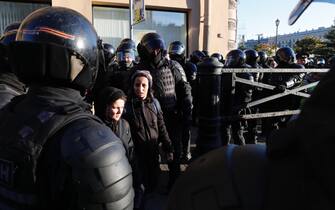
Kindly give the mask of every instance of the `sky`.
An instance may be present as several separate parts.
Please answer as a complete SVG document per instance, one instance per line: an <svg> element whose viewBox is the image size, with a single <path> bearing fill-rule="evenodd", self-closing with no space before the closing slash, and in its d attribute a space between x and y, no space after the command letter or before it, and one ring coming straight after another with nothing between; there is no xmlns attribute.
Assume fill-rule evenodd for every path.
<svg viewBox="0 0 335 210"><path fill-rule="evenodd" d="M280 22L278 29L278 33L279 35L291 33L299 31L301 32L307 30L316 29L319 27L328 27L334 24L335 14L335 4L317 2L310 5L294 25L290 26L288 24L288 18L290 13L298 2L298 0L238 0L238 10L237 15L238 23L237 28L238 38L245 34L245 40L254 39L258 39L258 34L262 34L263 37L275 36L276 30L275 20L279 18Z"/></svg>

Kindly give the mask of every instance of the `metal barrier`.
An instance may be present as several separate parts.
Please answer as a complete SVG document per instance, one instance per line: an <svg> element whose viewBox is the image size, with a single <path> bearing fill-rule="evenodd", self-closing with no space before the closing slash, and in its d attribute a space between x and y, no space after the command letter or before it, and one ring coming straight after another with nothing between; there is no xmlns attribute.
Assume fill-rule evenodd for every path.
<svg viewBox="0 0 335 210"><path fill-rule="evenodd" d="M324 73L329 71L329 69L270 69L266 69L244 68L225 68L222 72L223 74L230 73L232 74L232 94L235 94L235 86L237 82L253 86L270 90L274 90L275 86L269 84L247 80L236 76L237 73L297 73L313 73L311 72L320 73ZM315 82L301 86L298 86L291 89L288 89L281 93L277 93L273 95L249 102L246 106L248 108L256 106L272 100L280 98L291 94L306 98L310 97L310 94L301 91L305 90L312 87L316 86L319 82ZM284 110L282 111L271 112L252 114L248 114L237 116L227 116L224 118L239 119L252 119L272 117L290 115L298 114L301 110Z"/></svg>

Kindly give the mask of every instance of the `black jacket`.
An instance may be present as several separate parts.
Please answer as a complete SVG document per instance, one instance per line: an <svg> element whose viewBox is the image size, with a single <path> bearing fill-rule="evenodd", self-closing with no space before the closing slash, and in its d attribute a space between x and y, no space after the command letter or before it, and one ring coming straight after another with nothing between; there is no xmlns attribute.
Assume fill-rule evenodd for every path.
<svg viewBox="0 0 335 210"><path fill-rule="evenodd" d="M106 109L110 102L116 100L122 96L124 96L124 93L119 89L112 87L107 87L102 89L96 97L94 106L95 108L95 115L99 117L122 141L124 146L126 150L127 156L130 162L132 162L134 158L133 151L134 144L133 143L129 125L127 121L121 118L117 123L116 121L109 119L107 119L106 113Z"/></svg>
<svg viewBox="0 0 335 210"><path fill-rule="evenodd" d="M139 151L148 147L144 146L150 144L155 150L159 143L162 143L164 151L168 153L172 152L171 141L169 137L168 133L166 129L163 117L162 112L159 107L156 106L152 99L148 99L144 101L141 101L133 98L127 101L125 108L124 116L126 120L130 123L131 131L135 147L135 150Z"/></svg>
<svg viewBox="0 0 335 210"><path fill-rule="evenodd" d="M25 93L25 85L19 81L15 74L14 73L6 72L4 73L0 73L0 108L2 108L4 106L14 97Z"/></svg>

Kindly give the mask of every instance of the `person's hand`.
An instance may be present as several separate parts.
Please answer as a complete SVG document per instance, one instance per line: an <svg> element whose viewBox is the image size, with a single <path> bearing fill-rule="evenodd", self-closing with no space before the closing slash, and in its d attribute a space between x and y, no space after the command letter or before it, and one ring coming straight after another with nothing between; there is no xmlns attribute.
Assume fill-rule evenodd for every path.
<svg viewBox="0 0 335 210"><path fill-rule="evenodd" d="M167 161L169 162L173 161L174 157L173 153L171 152L172 153L167 153L166 158L167 156Z"/></svg>
<svg viewBox="0 0 335 210"><path fill-rule="evenodd" d="M285 92L286 88L286 86L282 84L278 85L274 88L274 91L282 93L283 92Z"/></svg>

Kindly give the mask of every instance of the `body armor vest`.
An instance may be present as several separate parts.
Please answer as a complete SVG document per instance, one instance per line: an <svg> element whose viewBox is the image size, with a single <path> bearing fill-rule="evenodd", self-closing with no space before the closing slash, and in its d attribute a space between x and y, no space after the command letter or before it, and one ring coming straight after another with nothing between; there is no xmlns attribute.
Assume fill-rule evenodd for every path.
<svg viewBox="0 0 335 210"><path fill-rule="evenodd" d="M165 66L157 70L153 70L149 73L151 73L153 77L153 85L154 95L159 101L161 105L163 110L171 111L174 110L177 102L176 92L175 81L174 76L170 67L169 66Z"/></svg>
<svg viewBox="0 0 335 210"><path fill-rule="evenodd" d="M55 109L47 109L44 103L42 106L37 101L29 100L25 100L25 96L19 96L4 108L0 114L1 121L0 126L1 133L0 134L0 209L35 209L38 204L38 200L36 182L36 170L39 157L46 141L71 122L81 118L93 118L98 121L100 121L91 114L78 110L74 110L70 113L61 113Z"/></svg>

